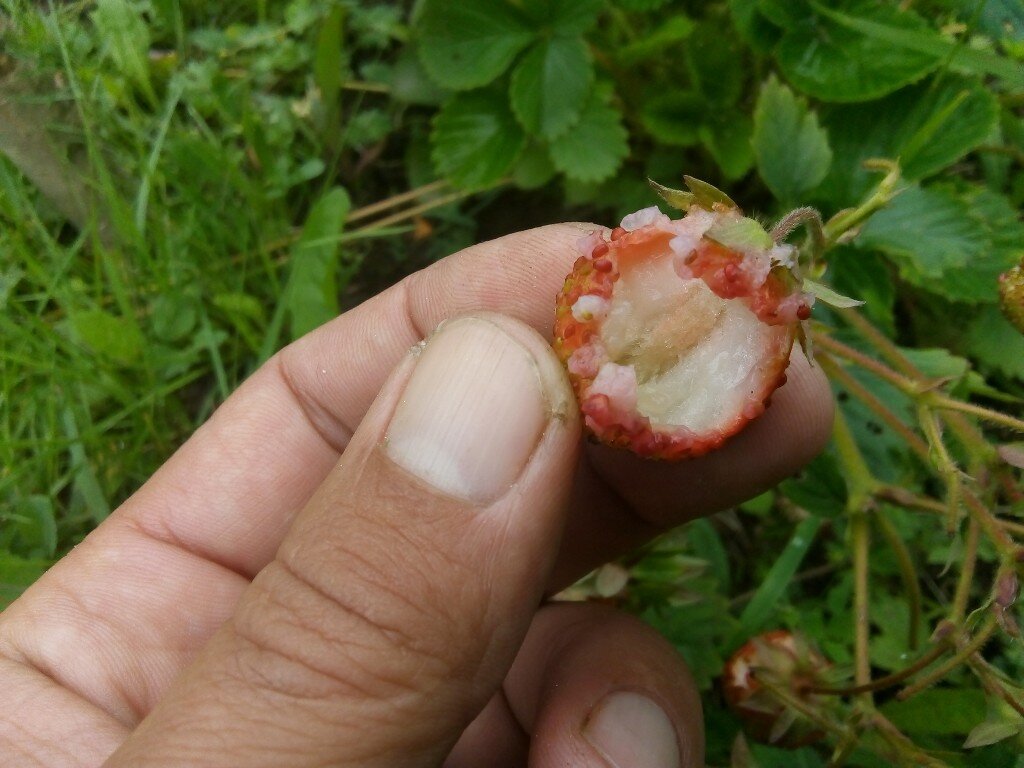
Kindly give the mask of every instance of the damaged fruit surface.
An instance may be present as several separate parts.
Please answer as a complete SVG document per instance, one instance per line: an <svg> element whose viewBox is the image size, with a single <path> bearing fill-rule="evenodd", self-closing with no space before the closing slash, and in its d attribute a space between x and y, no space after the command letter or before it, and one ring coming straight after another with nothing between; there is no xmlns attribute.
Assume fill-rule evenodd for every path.
<svg viewBox="0 0 1024 768"><path fill-rule="evenodd" d="M736 651L726 663L722 677L723 695L730 709L740 718L748 735L756 741L786 748L796 748L817 742L826 735L819 728L782 700L772 689L784 691L787 696L812 707L821 704L821 697L811 692L814 687L826 684L831 665L802 637L787 630L774 630L753 638Z"/></svg>
<svg viewBox="0 0 1024 768"><path fill-rule="evenodd" d="M714 450L764 412L775 389L785 382L790 351L814 300L801 289L794 247L776 244L756 221L745 217L725 195L709 196L701 186L697 195L669 190L662 194L673 204L688 207L685 217L674 220L654 207L629 215L612 232L595 232L579 241L580 256L558 295L554 334L556 351L566 365L588 430L604 443L628 449L644 457L674 460L698 456Z"/></svg>

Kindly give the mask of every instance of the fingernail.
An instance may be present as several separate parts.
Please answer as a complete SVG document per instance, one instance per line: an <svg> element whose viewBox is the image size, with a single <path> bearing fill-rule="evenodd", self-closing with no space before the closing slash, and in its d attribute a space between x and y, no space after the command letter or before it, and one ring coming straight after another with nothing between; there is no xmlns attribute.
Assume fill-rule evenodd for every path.
<svg viewBox="0 0 1024 768"><path fill-rule="evenodd" d="M414 369L388 430L384 450L395 463L442 491L475 502L489 501L503 494L520 475L546 427L549 410L536 359L521 343L487 319L469 317L445 323L428 341Z"/></svg>
<svg viewBox="0 0 1024 768"><path fill-rule="evenodd" d="M681 760L676 731L665 712L649 698L633 692L616 692L608 696L599 703L584 726L583 736L607 762L610 768L680 768Z"/></svg>

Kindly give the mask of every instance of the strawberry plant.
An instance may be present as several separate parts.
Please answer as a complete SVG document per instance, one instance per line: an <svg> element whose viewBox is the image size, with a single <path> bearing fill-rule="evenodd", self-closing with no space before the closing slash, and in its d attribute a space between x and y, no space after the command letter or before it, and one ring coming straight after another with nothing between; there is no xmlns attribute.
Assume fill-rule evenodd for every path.
<svg viewBox="0 0 1024 768"><path fill-rule="evenodd" d="M838 403L833 442L806 470L758 498L674 532L575 585L567 595L617 601L659 628L687 659L705 695L709 766L1019 766L1024 736L1024 652L1018 596L1024 538L1024 245L1024 4L1019 0L420 0L414 3L331 0L231 3L118 0L53 4L0 0L0 600L5 604L124 500L246 376L283 344L433 260L479 240L557 220L616 221L656 204L661 208L625 222L638 233L675 211L647 183L679 186L685 174L723 191L747 213L729 233L700 231L686 278L718 284L749 266L727 252L742 237L792 249L803 289L784 281L768 298L818 297L810 320L801 311L776 328L780 350L802 331L815 362L830 377ZM562 300L561 331L598 322L604 305ZM757 402L770 396L779 372L767 361ZM598 408L595 433L623 427ZM742 698L730 682L744 658ZM597 384L578 367L578 392ZM619 259L626 240L603 243ZM570 292L592 277L577 270Z"/></svg>

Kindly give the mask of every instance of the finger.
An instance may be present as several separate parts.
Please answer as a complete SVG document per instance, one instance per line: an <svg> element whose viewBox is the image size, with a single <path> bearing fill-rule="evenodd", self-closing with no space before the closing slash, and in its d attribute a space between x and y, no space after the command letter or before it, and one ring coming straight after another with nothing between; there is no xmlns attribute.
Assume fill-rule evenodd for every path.
<svg viewBox="0 0 1024 768"><path fill-rule="evenodd" d="M363 420L344 455L295 522L271 564L258 574L231 619L107 765L174 764L200 754L205 766L436 766L501 683L529 626L555 556L577 453L578 423L569 385L546 341L519 323L494 316L462 318L443 325L418 356L411 355L399 366Z"/></svg>
<svg viewBox="0 0 1024 768"><path fill-rule="evenodd" d="M474 310L495 310L543 327L561 278L575 257L574 244L591 225L555 225L512 235L467 249L428 268L324 326L277 355L243 384L143 487L0 616L0 653L36 670L131 726L150 710L173 679L228 616L251 577L271 560L291 522L329 471L388 374L409 349L445 318ZM46 726L60 740L61 722L47 718Z"/></svg>
<svg viewBox="0 0 1024 768"><path fill-rule="evenodd" d="M627 452L589 443L572 502L564 543L551 586L558 590L588 571L645 542L669 528L744 501L766 491L802 468L824 448L831 433L834 406L827 378L819 367L812 367L798 347L792 353L787 383L775 392L765 414L715 452L695 460L672 464L643 460Z"/></svg>
<svg viewBox="0 0 1024 768"><path fill-rule="evenodd" d="M530 735L529 768L553 768L569 765L585 768L694 768L703 766L704 738L699 695L681 657L660 635L638 620L600 606L557 603L545 607L537 615L502 689L504 707L491 710L489 731L475 725L460 739L444 768L526 765L512 762L502 748L511 732L521 731Z"/></svg>

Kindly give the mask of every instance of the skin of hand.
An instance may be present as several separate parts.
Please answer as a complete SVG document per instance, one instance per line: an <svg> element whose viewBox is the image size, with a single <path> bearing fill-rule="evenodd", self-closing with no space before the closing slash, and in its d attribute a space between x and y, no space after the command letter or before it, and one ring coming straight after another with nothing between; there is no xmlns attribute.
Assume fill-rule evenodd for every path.
<svg viewBox="0 0 1024 768"><path fill-rule="evenodd" d="M700 701L682 661L668 643L635 619L596 606L543 604L544 596L669 527L749 498L797 470L822 448L830 431L833 405L825 378L795 351L788 380L765 415L713 455L675 465L651 463L581 441L577 410L564 375L548 345L554 296L575 257L574 242L594 225L565 224L527 231L469 248L414 275L286 348L248 379L150 480L0 616L0 753L6 766L375 766L678 768L704 765Z"/></svg>

